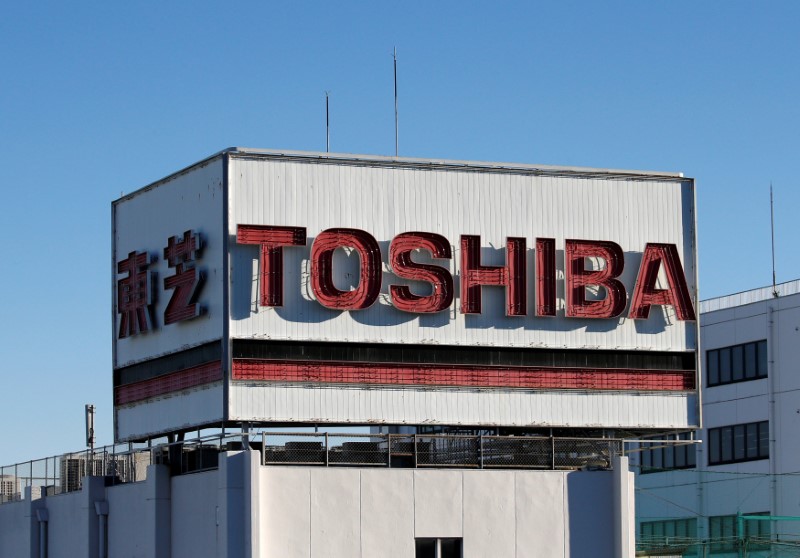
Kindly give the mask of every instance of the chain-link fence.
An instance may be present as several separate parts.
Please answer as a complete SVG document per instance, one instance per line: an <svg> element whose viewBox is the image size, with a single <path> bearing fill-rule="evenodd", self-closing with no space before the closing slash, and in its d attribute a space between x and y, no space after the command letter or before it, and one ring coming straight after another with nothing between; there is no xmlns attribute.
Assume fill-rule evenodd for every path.
<svg viewBox="0 0 800 558"><path fill-rule="evenodd" d="M11 465L0 467L0 501L4 502L21 500L26 487L39 488L45 496L80 490L84 476L105 476L111 484L130 482L144 479L147 465L151 463L150 452L124 444L97 448L93 451L74 452Z"/></svg>
<svg viewBox="0 0 800 558"><path fill-rule="evenodd" d="M27 487L41 489L42 494L48 496L81 490L84 476L102 476L111 485L145 480L148 464L163 464L169 466L173 475L217 468L219 452L244 449L242 433L229 434L216 434L190 440L152 445L127 443L99 447L0 467L0 503L22 500Z"/></svg>
<svg viewBox="0 0 800 558"><path fill-rule="evenodd" d="M746 537L740 540L733 537L723 537L708 539L672 536L640 536L636 543L637 556L645 557L674 558L779 558L800 558L800 541L796 540L796 535L774 535L770 537Z"/></svg>

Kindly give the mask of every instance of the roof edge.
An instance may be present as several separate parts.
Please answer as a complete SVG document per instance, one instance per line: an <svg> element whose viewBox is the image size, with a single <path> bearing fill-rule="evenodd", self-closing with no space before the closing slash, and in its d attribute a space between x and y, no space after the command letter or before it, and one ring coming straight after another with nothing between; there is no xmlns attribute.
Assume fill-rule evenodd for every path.
<svg viewBox="0 0 800 558"><path fill-rule="evenodd" d="M772 286L772 285L767 286L704 300L700 302L700 314L718 311L788 296L800 293L800 278Z"/></svg>
<svg viewBox="0 0 800 558"><path fill-rule="evenodd" d="M398 157L375 155L264 149L238 147L228 147L210 155L118 198L112 201L112 205L126 200L220 157L227 155L235 157L280 160L293 160L332 164L339 163L368 166L374 165L445 170L464 170L476 172L497 172L502 173L559 176L574 176L644 180L694 181L679 172L648 171L568 166L560 166L497 162Z"/></svg>
<svg viewBox="0 0 800 558"><path fill-rule="evenodd" d="M219 152L245 156L275 159L311 159L319 161L373 163L389 165L414 166L437 168L463 168L481 170L534 172L538 171L547 174L558 173L625 176L655 178L667 178L673 180L692 180L680 172L651 171L571 166L546 165L500 162L415 158L360 154L263 149L240 147L233 147Z"/></svg>

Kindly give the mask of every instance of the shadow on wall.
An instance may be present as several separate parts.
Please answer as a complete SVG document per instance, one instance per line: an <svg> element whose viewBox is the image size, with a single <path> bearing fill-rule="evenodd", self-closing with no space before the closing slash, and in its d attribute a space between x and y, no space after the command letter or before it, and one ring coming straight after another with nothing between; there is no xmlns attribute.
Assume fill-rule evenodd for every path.
<svg viewBox="0 0 800 558"><path fill-rule="evenodd" d="M569 524L569 558L614 558L614 543L613 482L612 472L607 473L575 471L566 475L567 500ZM606 478L606 482L598 482L598 477L602 473Z"/></svg>
<svg viewBox="0 0 800 558"><path fill-rule="evenodd" d="M377 300L369 309L349 312L349 319L365 325L378 327L395 326L414 321L424 328L441 328L462 319L466 329L491 329L574 332L582 330L601 333L613 331L626 321L641 259L640 252L625 252L625 269L620 278L627 290L625 310L621 316L611 319L564 318L565 291L564 278L564 250L556 250L556 294L558 301L557 319L536 316L535 265L535 253L530 249L526 255L527 273L527 316L505 316L506 290L500 287L486 287L482 289L482 314L459 315L461 273L456 271L458 248L453 246L454 258L450 260L433 260L423 255L415 255L416 261L448 267L453 277L454 300L448 310L432 314L418 314L399 311L392 305L389 288L393 284L410 286L414 294L425 296L432 292L429 284L403 280L394 275L384 261L389 249L389 242L379 242L383 264L381 289ZM232 264L231 289L231 316L233 320L245 320L261 312L275 312L283 322L322 323L338 318L342 311L325 308L315 300L311 289L309 251L314 238L309 236L305 249L285 249L282 254L283 268L283 306L266 309L259 304L259 247L236 245L236 238L233 234L229 239ZM346 291L354 289L359 285L359 257L355 251L335 250L336 288ZM673 321L666 317L664 307L653 306L648 320L633 320L637 334L662 334ZM485 248L481 249L481 265L503 266L506 258L505 248ZM588 289L587 299L604 299L604 289ZM687 338L694 335L692 328L687 328Z"/></svg>

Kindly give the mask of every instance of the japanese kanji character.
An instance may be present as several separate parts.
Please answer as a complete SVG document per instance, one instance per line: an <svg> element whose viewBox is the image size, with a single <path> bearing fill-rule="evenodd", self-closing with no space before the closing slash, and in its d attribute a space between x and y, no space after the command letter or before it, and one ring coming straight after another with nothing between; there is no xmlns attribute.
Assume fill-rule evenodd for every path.
<svg viewBox="0 0 800 558"><path fill-rule="evenodd" d="M117 263L117 273L128 273L127 277L117 280L117 310L121 317L118 335L120 339L152 329L152 307L153 301L152 274L147 271L150 262L147 253L130 252L128 258Z"/></svg>
<svg viewBox="0 0 800 558"><path fill-rule="evenodd" d="M201 257L202 245L200 235L189 230L184 232L182 239L176 236L168 238L168 246L164 248L164 257L169 267L175 269L175 274L164 279L164 289L175 289L164 311L164 325L196 317L203 313L204 309L196 303L204 281L204 277L195 267L195 261Z"/></svg>

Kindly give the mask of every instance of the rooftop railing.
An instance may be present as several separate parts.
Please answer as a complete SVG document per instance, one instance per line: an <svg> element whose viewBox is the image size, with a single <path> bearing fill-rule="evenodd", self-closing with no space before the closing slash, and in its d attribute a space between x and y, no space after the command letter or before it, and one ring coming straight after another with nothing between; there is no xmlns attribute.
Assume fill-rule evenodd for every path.
<svg viewBox="0 0 800 558"><path fill-rule="evenodd" d="M259 431L215 434L192 439L152 445L117 444L0 467L0 503L21 500L27 487L34 487L47 496L81 490L84 476L103 476L109 485L142 481L146 478L147 466L158 463L169 466L173 476L217 468L220 452L248 449L260 452L262 465L270 466L386 467L405 468L539 469L544 470L611 469L613 456L623 453L622 439L515 436L487 436L283 432Z"/></svg>

